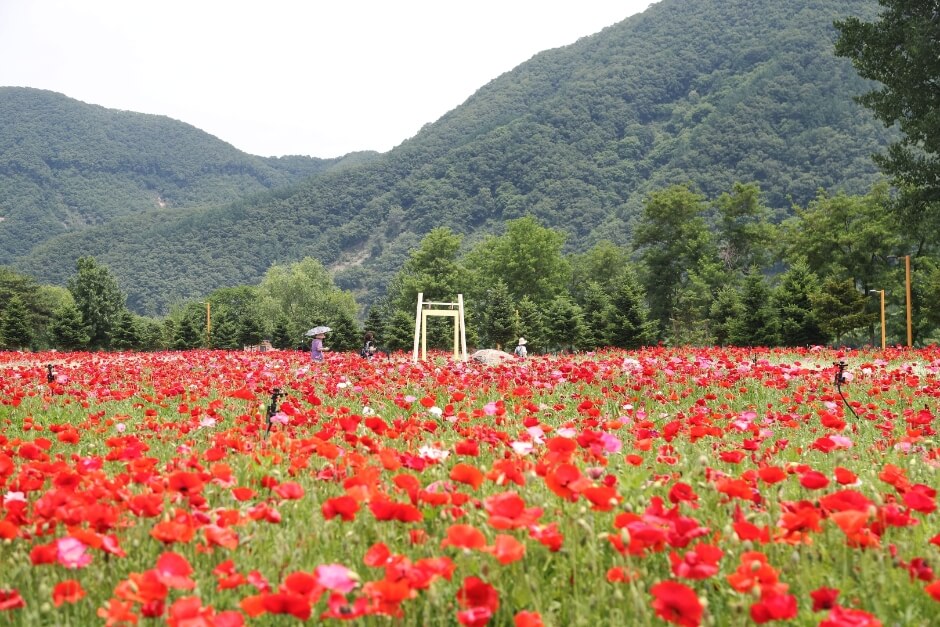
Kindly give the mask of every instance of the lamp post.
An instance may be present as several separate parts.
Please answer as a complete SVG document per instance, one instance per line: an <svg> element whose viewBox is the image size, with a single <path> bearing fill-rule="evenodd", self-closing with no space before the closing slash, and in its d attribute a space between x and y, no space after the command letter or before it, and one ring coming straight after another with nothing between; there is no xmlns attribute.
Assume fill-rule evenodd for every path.
<svg viewBox="0 0 940 627"><path fill-rule="evenodd" d="M869 290L869 293L880 293L880 303L881 325L881 347L883 351L886 349L886 329L885 306L885 290Z"/></svg>

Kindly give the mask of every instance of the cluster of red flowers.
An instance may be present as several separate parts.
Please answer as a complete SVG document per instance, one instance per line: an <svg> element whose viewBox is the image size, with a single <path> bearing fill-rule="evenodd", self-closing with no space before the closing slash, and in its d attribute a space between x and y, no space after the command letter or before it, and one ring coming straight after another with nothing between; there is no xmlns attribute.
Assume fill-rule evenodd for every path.
<svg viewBox="0 0 940 627"><path fill-rule="evenodd" d="M0 612L23 613L50 600L59 611L77 611L85 604L107 625L126 625L157 617L172 625L233 627L265 615L344 620L373 615L404 618L421 599L448 607L462 626L512 621L519 627L559 622L558 606L539 606L537 593L507 590L505 570L537 562L541 571L554 570L560 555L572 560L570 581L580 578L579 552L590 551L612 589L641 586L652 614L677 625L700 625L707 612L746 610L753 623L786 621L818 611L821 626L880 625L867 598L840 599L839 572L832 572L827 585L806 587L794 563L813 560L825 571L825 549L867 556L902 576L926 608L940 600L940 575L934 569L940 545L934 477L938 466L936 400L940 395L940 352L926 350L872 355L819 351L653 350L539 358L497 367L439 361L415 365L406 358L368 361L341 355L311 366L302 354L210 352L116 355L42 355L0 359L0 555L7 564L21 556L39 572L0 583ZM291 534L312 524L322 533L370 538L361 554L303 551L283 564L267 564L252 546L260 534ZM852 412L833 385L833 360L854 359L845 384ZM94 589L83 575L94 570L117 573L109 590Z"/></svg>

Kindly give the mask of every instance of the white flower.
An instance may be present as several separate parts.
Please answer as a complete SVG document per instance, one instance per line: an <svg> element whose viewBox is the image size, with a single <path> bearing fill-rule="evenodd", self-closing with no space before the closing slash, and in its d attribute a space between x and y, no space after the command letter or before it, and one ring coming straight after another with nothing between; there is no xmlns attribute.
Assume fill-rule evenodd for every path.
<svg viewBox="0 0 940 627"><path fill-rule="evenodd" d="M419 455L423 458L436 461L441 461L445 459L449 456L450 452L427 445L426 445L419 448Z"/></svg>
<svg viewBox="0 0 940 627"><path fill-rule="evenodd" d="M8 491L4 496L3 501L4 505L6 505L15 502L26 502L25 493L20 491Z"/></svg>
<svg viewBox="0 0 940 627"><path fill-rule="evenodd" d="M531 442L517 441L511 442L511 446L516 453L520 455L526 455L532 452L534 447Z"/></svg>
<svg viewBox="0 0 940 627"><path fill-rule="evenodd" d="M376 414L375 410L368 406L364 406L362 409L362 414L365 416L372 416Z"/></svg>
<svg viewBox="0 0 940 627"><path fill-rule="evenodd" d="M432 406L432 407L428 409L428 412L436 417L440 417L443 413L442 409L436 406Z"/></svg>

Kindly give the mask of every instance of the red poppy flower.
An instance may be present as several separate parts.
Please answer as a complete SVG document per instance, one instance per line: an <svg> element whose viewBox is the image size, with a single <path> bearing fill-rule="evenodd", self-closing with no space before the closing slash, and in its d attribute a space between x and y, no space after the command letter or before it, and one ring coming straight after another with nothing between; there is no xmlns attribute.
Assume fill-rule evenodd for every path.
<svg viewBox="0 0 940 627"><path fill-rule="evenodd" d="M471 525L459 524L454 524L449 527L447 531L447 538L441 542L441 547L452 546L469 550L478 549L483 549L486 545L486 539L483 533Z"/></svg>
<svg viewBox="0 0 940 627"><path fill-rule="evenodd" d="M793 595L771 591L772 592L762 594L760 601L751 605L750 610L750 614L753 620L759 624L777 620L788 620L797 616L798 609L797 600Z"/></svg>
<svg viewBox="0 0 940 627"><path fill-rule="evenodd" d="M20 608L26 605L25 601L16 589L0 589L0 611L6 611Z"/></svg>
<svg viewBox="0 0 940 627"><path fill-rule="evenodd" d="M461 587L457 593L457 599L459 604L465 608L474 608L483 607L489 609L491 613L497 611L499 607L499 595L495 588L481 579L473 576L470 576L465 578Z"/></svg>
<svg viewBox="0 0 940 627"><path fill-rule="evenodd" d="M525 527L532 525L540 518L543 512L542 508L527 508L524 500L515 491L509 491L492 495L484 499L483 504L485 510L489 515L488 524L497 529L509 529Z"/></svg>
<svg viewBox="0 0 940 627"><path fill-rule="evenodd" d="M512 536L504 534L497 535L493 546L485 549L488 552L495 556L500 563L504 565L517 561L523 558L525 554L525 545Z"/></svg>
<svg viewBox="0 0 940 627"><path fill-rule="evenodd" d="M458 463L452 469L449 476L451 480L470 485L474 490L478 489L483 482L484 476L480 470L472 466L466 464Z"/></svg>
<svg viewBox="0 0 940 627"><path fill-rule="evenodd" d="M825 488L829 484L829 480L826 476L819 472L814 470L810 470L802 474L800 478L800 483L805 489L814 490Z"/></svg>
<svg viewBox="0 0 940 627"><path fill-rule="evenodd" d="M831 609L836 605L837 598L840 592L838 589L822 587L810 592L810 595L813 600L813 606L812 608L814 612Z"/></svg>
<svg viewBox="0 0 940 627"><path fill-rule="evenodd" d="M59 607L65 603L74 603L85 597L85 593L79 581L70 579L58 583L54 588L52 594L53 602L56 607Z"/></svg>
<svg viewBox="0 0 940 627"><path fill-rule="evenodd" d="M653 585L650 591L654 598L652 605L657 616L668 622L686 627L696 627L700 625L703 613L703 608L694 590L678 582L664 581Z"/></svg>
<svg viewBox="0 0 940 627"><path fill-rule="evenodd" d="M882 627L882 622L870 614L861 610L846 608L836 605L832 609L827 617L819 623L819 627Z"/></svg>
<svg viewBox="0 0 940 627"><path fill-rule="evenodd" d="M514 617L514 627L543 627L544 624L542 620L541 615L537 612L523 610L517 613Z"/></svg>
<svg viewBox="0 0 940 627"><path fill-rule="evenodd" d="M353 498L347 495L341 496L328 499L321 505L321 511L324 519L330 520L336 516L340 516L343 521L353 521L360 508L359 503Z"/></svg>

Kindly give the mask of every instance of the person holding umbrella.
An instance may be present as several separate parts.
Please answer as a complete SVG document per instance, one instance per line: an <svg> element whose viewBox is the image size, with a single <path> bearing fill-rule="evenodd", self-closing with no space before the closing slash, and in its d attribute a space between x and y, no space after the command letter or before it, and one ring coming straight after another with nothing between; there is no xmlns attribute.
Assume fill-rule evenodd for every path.
<svg viewBox="0 0 940 627"><path fill-rule="evenodd" d="M307 332L306 336L313 336L310 353L311 361L316 362L322 362L324 359L324 352L328 352L330 349L324 346L323 343L327 333L331 331L330 327L322 326L317 326Z"/></svg>

